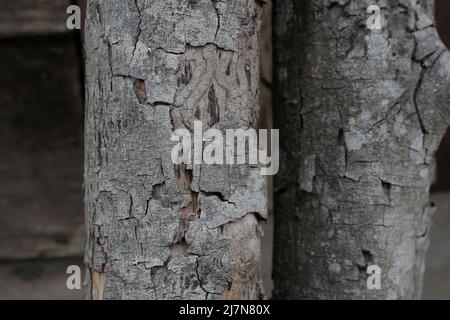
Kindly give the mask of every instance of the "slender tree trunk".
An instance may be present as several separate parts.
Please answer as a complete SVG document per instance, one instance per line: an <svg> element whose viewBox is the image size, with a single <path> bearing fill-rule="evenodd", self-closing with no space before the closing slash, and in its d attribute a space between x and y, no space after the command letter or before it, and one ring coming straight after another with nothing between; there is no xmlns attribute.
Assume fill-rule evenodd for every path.
<svg viewBox="0 0 450 320"><path fill-rule="evenodd" d="M204 0L92 0L88 2L86 34L86 97L87 101L85 197L88 229L88 241L85 259L90 272L90 294L93 299L258 299L262 295L259 270L260 250L260 219L266 216L265 181L258 168L248 166L174 165L171 159L172 146L171 135L175 129L186 128L193 131L195 119L202 121L204 130L213 127L225 133L226 129L247 129L255 126L258 112L259 44L258 34L261 8L258 2L235 0L226 1Z"/></svg>
<svg viewBox="0 0 450 320"><path fill-rule="evenodd" d="M434 155L450 119L449 97L450 55L441 43L434 26L433 1L379 1L383 22L382 30L366 29L367 9L375 1L278 0L275 5L275 127L280 128L282 157L275 198L275 250L274 267L275 297L280 298L332 299L396 299L419 298L433 207L429 200L429 191L435 169ZM368 265L376 265L381 268L381 289L371 289L366 286Z"/></svg>

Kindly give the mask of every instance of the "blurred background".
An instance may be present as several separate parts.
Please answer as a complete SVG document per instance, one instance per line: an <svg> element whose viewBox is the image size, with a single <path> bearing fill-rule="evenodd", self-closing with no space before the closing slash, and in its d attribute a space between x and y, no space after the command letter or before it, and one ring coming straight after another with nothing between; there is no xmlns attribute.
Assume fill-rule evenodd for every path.
<svg viewBox="0 0 450 320"><path fill-rule="evenodd" d="M67 290L66 285L67 275L66 270L69 265L82 265L84 245L84 221L82 187L83 173L83 65L82 32L68 30L66 26L66 10L69 5L78 4L84 13L85 1L53 0L0 0L0 276L0 299L84 299L83 290ZM439 209L435 218L427 264L423 298L428 299L450 299L450 130L438 151L438 173L432 197ZM265 7L261 51L262 67L261 96L262 112L259 126L263 128L271 128L271 81L272 77L271 48L271 3ZM445 43L450 47L450 1L438 0L436 12L440 34ZM267 292L270 296L271 227L270 218L263 243L264 260L262 266Z"/></svg>

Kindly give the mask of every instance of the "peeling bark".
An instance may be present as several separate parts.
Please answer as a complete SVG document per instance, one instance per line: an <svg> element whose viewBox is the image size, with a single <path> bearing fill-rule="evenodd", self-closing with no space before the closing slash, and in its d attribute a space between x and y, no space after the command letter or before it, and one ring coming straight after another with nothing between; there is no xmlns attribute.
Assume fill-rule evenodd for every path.
<svg viewBox="0 0 450 320"><path fill-rule="evenodd" d="M429 199L429 191L435 169L434 155L450 121L449 95L450 55L440 41L434 25L433 1L419 0L377 1L386 20L381 31L372 31L366 28L367 8L374 1L338 0L315 0L311 1L281 0L275 3L275 127L280 128L282 161L276 185L275 204L274 295L278 298L333 299L398 299L419 298L431 219L434 208ZM382 269L381 290L369 290L366 285L367 267L373 263Z"/></svg>
<svg viewBox="0 0 450 320"><path fill-rule="evenodd" d="M260 4L254 1L170 0L92 0L88 2L86 34L87 88L85 199L88 241L85 259L91 275L90 297L96 299L259 299L262 295L259 267L261 230L261 220L266 218L265 179L259 173L259 169L245 165L227 166L187 165L173 166L170 154L174 143L169 140L174 129L193 129L195 119L201 120L205 129L212 127L220 130L255 127L258 113L259 50Z"/></svg>

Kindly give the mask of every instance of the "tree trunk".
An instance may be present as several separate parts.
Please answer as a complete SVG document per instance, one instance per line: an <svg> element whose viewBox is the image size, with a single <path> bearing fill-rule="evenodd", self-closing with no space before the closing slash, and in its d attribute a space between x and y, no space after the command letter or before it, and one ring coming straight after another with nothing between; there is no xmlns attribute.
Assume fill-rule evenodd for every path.
<svg viewBox="0 0 450 320"><path fill-rule="evenodd" d="M86 39L86 89L87 109L86 124L85 195L88 243L85 257L90 273L90 294L93 299L257 299L262 295L259 267L260 254L261 220L266 217L265 181L258 169L247 165L174 165L171 159L172 147L171 136L175 129L194 129L194 119L202 121L204 129L214 127L224 133L226 129L252 128L256 124L258 108L260 5L256 1L174 0L91 0L88 4Z"/></svg>
<svg viewBox="0 0 450 320"><path fill-rule="evenodd" d="M418 298L420 294L433 205L429 200L429 191L435 169L434 155L450 120L449 97L450 55L441 43L434 26L433 1L380 1L383 30L370 30L366 27L367 9L374 1L280 0L275 3L275 127L280 129L282 159L276 187L275 204L274 295L278 298L335 299L399 299ZM366 282L369 265L381 267L381 289L369 289Z"/></svg>

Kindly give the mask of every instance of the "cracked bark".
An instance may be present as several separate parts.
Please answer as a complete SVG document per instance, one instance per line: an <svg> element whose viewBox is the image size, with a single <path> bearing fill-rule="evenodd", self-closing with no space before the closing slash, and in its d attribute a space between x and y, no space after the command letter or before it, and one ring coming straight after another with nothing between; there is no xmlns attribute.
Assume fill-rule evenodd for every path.
<svg viewBox="0 0 450 320"><path fill-rule="evenodd" d="M261 222L266 216L265 180L256 168L244 165L228 166L185 165L173 166L170 155L174 143L170 141L172 131L182 128L193 130L194 119L202 120L204 129L212 127L220 130L255 127L258 113L259 47L260 5L254 1L168 0L90 0L88 6L86 33L86 120L85 201L88 240L85 259L90 272L90 298L98 299L259 299L262 295L259 267L260 254Z"/></svg>
<svg viewBox="0 0 450 320"><path fill-rule="evenodd" d="M422 0L377 1L386 20L382 31L372 31L366 28L367 8L374 1L338 0L317 0L309 1L281 0L275 2L275 127L280 128L282 161L276 183L275 205L274 294L277 298L332 299L398 299L419 298L431 220L434 207L429 200L429 191L435 169L434 155L450 120L449 96L450 56L438 37L434 24L433 1ZM368 290L366 284L368 264L378 265L382 269L381 290Z"/></svg>

